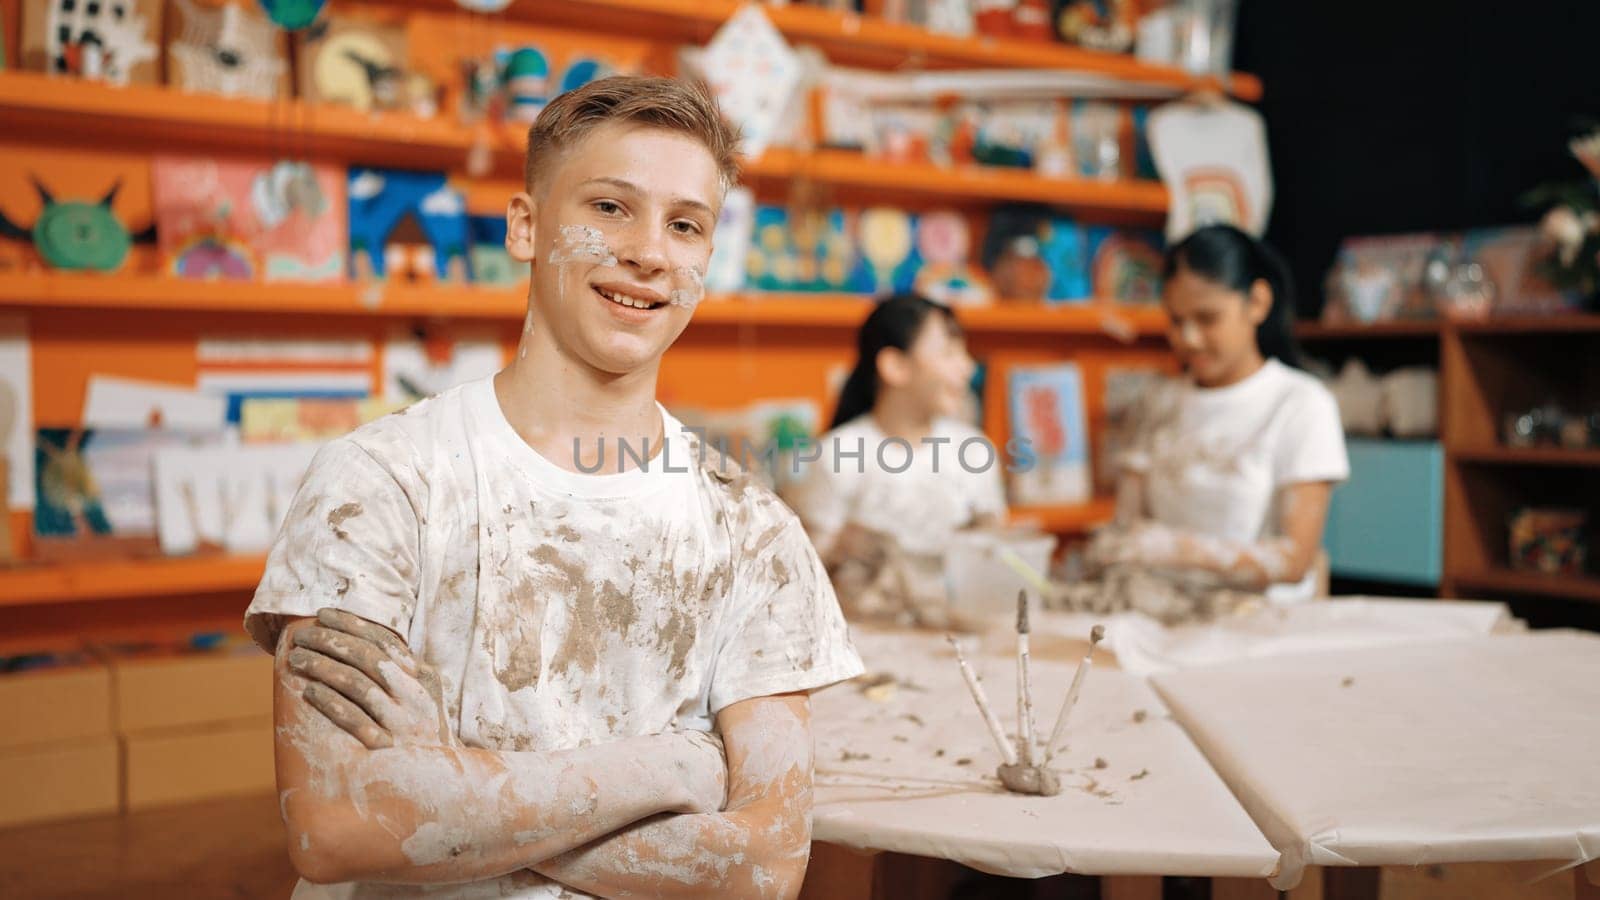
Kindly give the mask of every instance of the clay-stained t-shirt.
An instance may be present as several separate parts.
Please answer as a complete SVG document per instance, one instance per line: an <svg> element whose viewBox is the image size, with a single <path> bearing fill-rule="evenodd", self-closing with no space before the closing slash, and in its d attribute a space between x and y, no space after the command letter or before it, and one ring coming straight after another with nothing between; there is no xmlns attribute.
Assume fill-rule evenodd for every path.
<svg viewBox="0 0 1600 900"><path fill-rule="evenodd" d="M246 627L262 647L272 651L284 621L333 605L393 630L439 672L454 730L467 746L516 751L562 750L626 737L686 729L709 730L720 709L745 699L814 689L859 675L862 670L828 579L797 518L770 491L726 465L663 410L665 440L644 468L618 473L611 444L601 473L588 475L562 469L528 446L506 420L488 377L439 394L327 444L315 458L290 510L246 617ZM453 896L559 897L560 890L526 874L445 892ZM314 896L410 896L416 888L364 886Z"/></svg>

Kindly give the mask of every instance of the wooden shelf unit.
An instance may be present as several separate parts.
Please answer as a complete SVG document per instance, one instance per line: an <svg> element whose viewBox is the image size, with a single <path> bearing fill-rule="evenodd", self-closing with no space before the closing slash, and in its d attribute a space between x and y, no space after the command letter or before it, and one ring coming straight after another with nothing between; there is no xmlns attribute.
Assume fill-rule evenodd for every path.
<svg viewBox="0 0 1600 900"><path fill-rule="evenodd" d="M1294 328L1295 337L1302 342L1353 341L1392 339L1400 340L1415 339L1430 340L1439 338L1443 325L1437 320L1402 320L1365 324L1325 324L1318 322L1298 322Z"/></svg>
<svg viewBox="0 0 1600 900"><path fill-rule="evenodd" d="M358 336L380 340L401 322L451 320L484 324L511 341L524 307L521 291L476 287L392 285L322 285L182 281L138 267L119 275L23 271L0 272L0 309L26 312L34 343L35 415L40 424L67 425L77 421L84 386L92 372L186 384L196 373L192 341L203 335ZM302 157L343 164L460 171L480 136L448 115L428 120L285 100L268 102L186 93L169 86L112 86L16 70L0 72L0 115L7 141L33 148L115 148L118 152ZM77 632L128 633L145 623L236 628L237 606L258 580L264 560L254 556L201 556L0 567L0 642L13 651L62 642ZM663 402L716 408L762 396L810 396L851 350L846 335L868 312L867 298L847 295L741 293L708 299L662 371ZM1026 170L901 164L843 151L778 150L745 163L746 178L763 190L811 181L846 195L917 205L957 206L980 217L995 202L1042 202L1105 221L1160 225L1168 193L1159 182L1044 178ZM810 7L766 7L778 28L795 44L818 46L834 63L887 69L1044 68L1090 76L1112 93L1141 98L1220 86L1247 100L1260 97L1261 83L1247 74L1218 81L1116 55L1051 44L943 36L917 28ZM991 361L984 426L993 437L1006 431L1005 379L1011 367L1077 359L1084 365L1090 430L1103 424L1099 398L1104 369L1121 364L1166 366L1171 359L1159 342L1167 321L1161 309L1092 303L1062 307L1006 303L957 311L979 355ZM569 26L597 33L646 34L659 43L704 40L740 6L739 0L572 0L564 3L514 4L505 14L512 21ZM526 135L516 126L489 130L495 175L466 185L468 204L490 194L498 204L518 183ZM1019 508L1016 513L1059 533L1079 533L1110 518L1112 501L1099 498L1082 505ZM418 0L416 8L455 11L452 0ZM17 510L11 524L25 534L28 516Z"/></svg>
<svg viewBox="0 0 1600 900"><path fill-rule="evenodd" d="M18 134L30 131L88 139L92 134L113 133L147 145L182 146L188 151L270 152L380 165L454 170L462 167L476 137L446 116L426 120L399 114L364 114L350 109L289 100L269 102L187 93L159 86L114 87L98 83L52 78L29 72L0 72L0 114L15 122ZM1043 203L1130 221L1154 221L1165 215L1169 193L1155 181L1048 178L1024 169L972 166L945 168L926 163L904 164L834 149L808 152L777 148L743 164L747 181L788 183L798 179L912 199L969 202L1019 201ZM527 139L521 129L503 128L489 132L500 177L510 179L519 173Z"/></svg>
<svg viewBox="0 0 1600 900"><path fill-rule="evenodd" d="M1441 332L1440 349L1442 439L1445 449L1445 566L1441 594L1454 597L1483 596L1600 602L1600 542L1600 449L1516 448L1504 445L1501 435L1505 415L1553 402L1572 412L1600 409L1600 314L1566 313L1548 316L1523 316L1448 324ZM1578 508L1590 514L1589 574L1566 578L1510 568L1509 521L1517 510L1528 507Z"/></svg>
<svg viewBox="0 0 1600 900"><path fill-rule="evenodd" d="M59 310L69 309L244 313L267 315L317 315L392 318L521 320L527 303L520 290L469 286L433 286L189 280L158 275L40 272L0 273L0 308ZM958 315L967 331L984 334L1041 333L1062 335L1159 337L1166 329L1166 315L1158 306L1125 306L1103 301L1052 305L1016 302L958 309ZM870 309L870 296L826 293L808 294L743 292L710 297L695 310L695 325L857 328Z"/></svg>

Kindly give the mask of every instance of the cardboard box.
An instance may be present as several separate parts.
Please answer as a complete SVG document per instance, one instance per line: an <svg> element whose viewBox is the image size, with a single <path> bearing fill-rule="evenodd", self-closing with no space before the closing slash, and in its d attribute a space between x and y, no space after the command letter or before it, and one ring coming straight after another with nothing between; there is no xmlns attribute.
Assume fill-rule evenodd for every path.
<svg viewBox="0 0 1600 900"><path fill-rule="evenodd" d="M117 740L107 736L89 740L27 746L0 751L0 797L6 798L0 805L0 827L80 816L117 813L119 806L119 778Z"/></svg>
<svg viewBox="0 0 1600 900"><path fill-rule="evenodd" d="M268 718L272 715L273 659L242 639L228 648L201 652L122 655L114 652L108 655L112 676L116 732L127 735L154 730L185 728Z"/></svg>
<svg viewBox="0 0 1600 900"><path fill-rule="evenodd" d="M267 792L275 789L274 736L270 719L204 730L186 730L125 736L123 740L124 809L131 812L149 808L232 795Z"/></svg>
<svg viewBox="0 0 1600 900"><path fill-rule="evenodd" d="M83 664L0 674L0 753L5 748L112 736L110 671L101 663L86 660Z"/></svg>

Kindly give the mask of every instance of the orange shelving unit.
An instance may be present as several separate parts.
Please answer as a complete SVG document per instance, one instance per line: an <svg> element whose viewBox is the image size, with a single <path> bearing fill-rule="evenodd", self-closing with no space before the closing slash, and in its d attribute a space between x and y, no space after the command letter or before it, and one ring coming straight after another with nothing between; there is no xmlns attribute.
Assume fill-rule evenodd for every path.
<svg viewBox="0 0 1600 900"><path fill-rule="evenodd" d="M26 313L34 349L34 414L40 425L71 425L79 418L84 387L92 373L192 384L196 370L194 341L202 336L334 336L375 340L416 325L486 330L511 347L525 306L521 290L434 285L304 284L188 281L157 273L147 261L112 276L24 269L0 271L0 310ZM166 86L117 87L14 70L0 72L0 112L5 141L31 148L110 149L135 156L171 151L203 155L294 156L340 163L460 172L479 135L447 113L429 120L286 100L267 102L188 93ZM663 366L659 395L670 406L720 409L763 398L804 397L830 412L826 384L853 353L850 333L869 312L868 298L854 295L745 292L708 298ZM0 632L18 650L82 630L108 634L141 624L232 623L264 566L259 556L199 556L0 566ZM745 176L764 196L781 197L797 182L881 202L961 207L980 228L988 206L1001 202L1038 202L1101 221L1157 226L1165 214L1169 193L1157 182L1045 178L1026 170L897 163L846 151L776 149L745 163ZM1217 86L1247 100L1261 96L1260 81L1236 74L1222 83L1131 58L1052 44L960 37L811 6L768 6L765 12L792 44L816 46L835 64L885 69L1039 68L1073 73L1111 93L1150 98ZM989 362L984 424L992 439L1008 433L1005 382L1014 367L1076 359L1084 369L1088 427L1098 433L1105 372L1120 366L1166 366L1162 310L1097 302L1058 306L1005 303L957 310L976 354ZM503 14L509 21L641 37L661 45L660 64L677 42L704 42L740 5L740 0L570 0L514 4ZM495 177L466 184L469 209L497 205L517 186L525 138L516 126L488 131ZM1099 498L1082 505L1017 508L1014 517L1062 534L1078 534L1111 518L1112 501ZM420 0L409 8L455 11L452 0ZM18 511L12 526L25 532L28 518Z"/></svg>

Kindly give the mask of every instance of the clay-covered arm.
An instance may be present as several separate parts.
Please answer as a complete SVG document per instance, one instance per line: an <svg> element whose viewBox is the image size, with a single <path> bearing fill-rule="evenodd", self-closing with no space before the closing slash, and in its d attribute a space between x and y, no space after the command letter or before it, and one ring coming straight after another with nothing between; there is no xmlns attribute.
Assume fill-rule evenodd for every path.
<svg viewBox="0 0 1600 900"><path fill-rule="evenodd" d="M560 752L501 752L458 746L451 734L431 671L419 665L393 634L347 614L324 609L317 620L296 620L279 639L275 670L276 763L291 860L301 875L314 882L365 881L417 883L466 882L513 873L658 813L711 813L723 807L726 771L719 741L711 735L689 733L648 736Z"/></svg>
<svg viewBox="0 0 1600 900"><path fill-rule="evenodd" d="M808 699L802 694L751 699L726 707L716 719L728 755L729 805L724 813L666 816L641 823L603 840L535 866L535 870L571 887L601 896L791 898L798 894L810 852L813 752Z"/></svg>
<svg viewBox="0 0 1600 900"><path fill-rule="evenodd" d="M1332 486L1329 482L1306 482L1286 486L1279 491L1279 536L1256 542L1232 541L1192 531L1179 530L1138 518L1130 525L1123 525L1120 515L1116 527L1096 535L1089 549L1090 562L1103 566L1126 564L1207 572L1236 587L1259 590L1276 583L1294 583L1304 578L1314 561L1321 543Z"/></svg>

